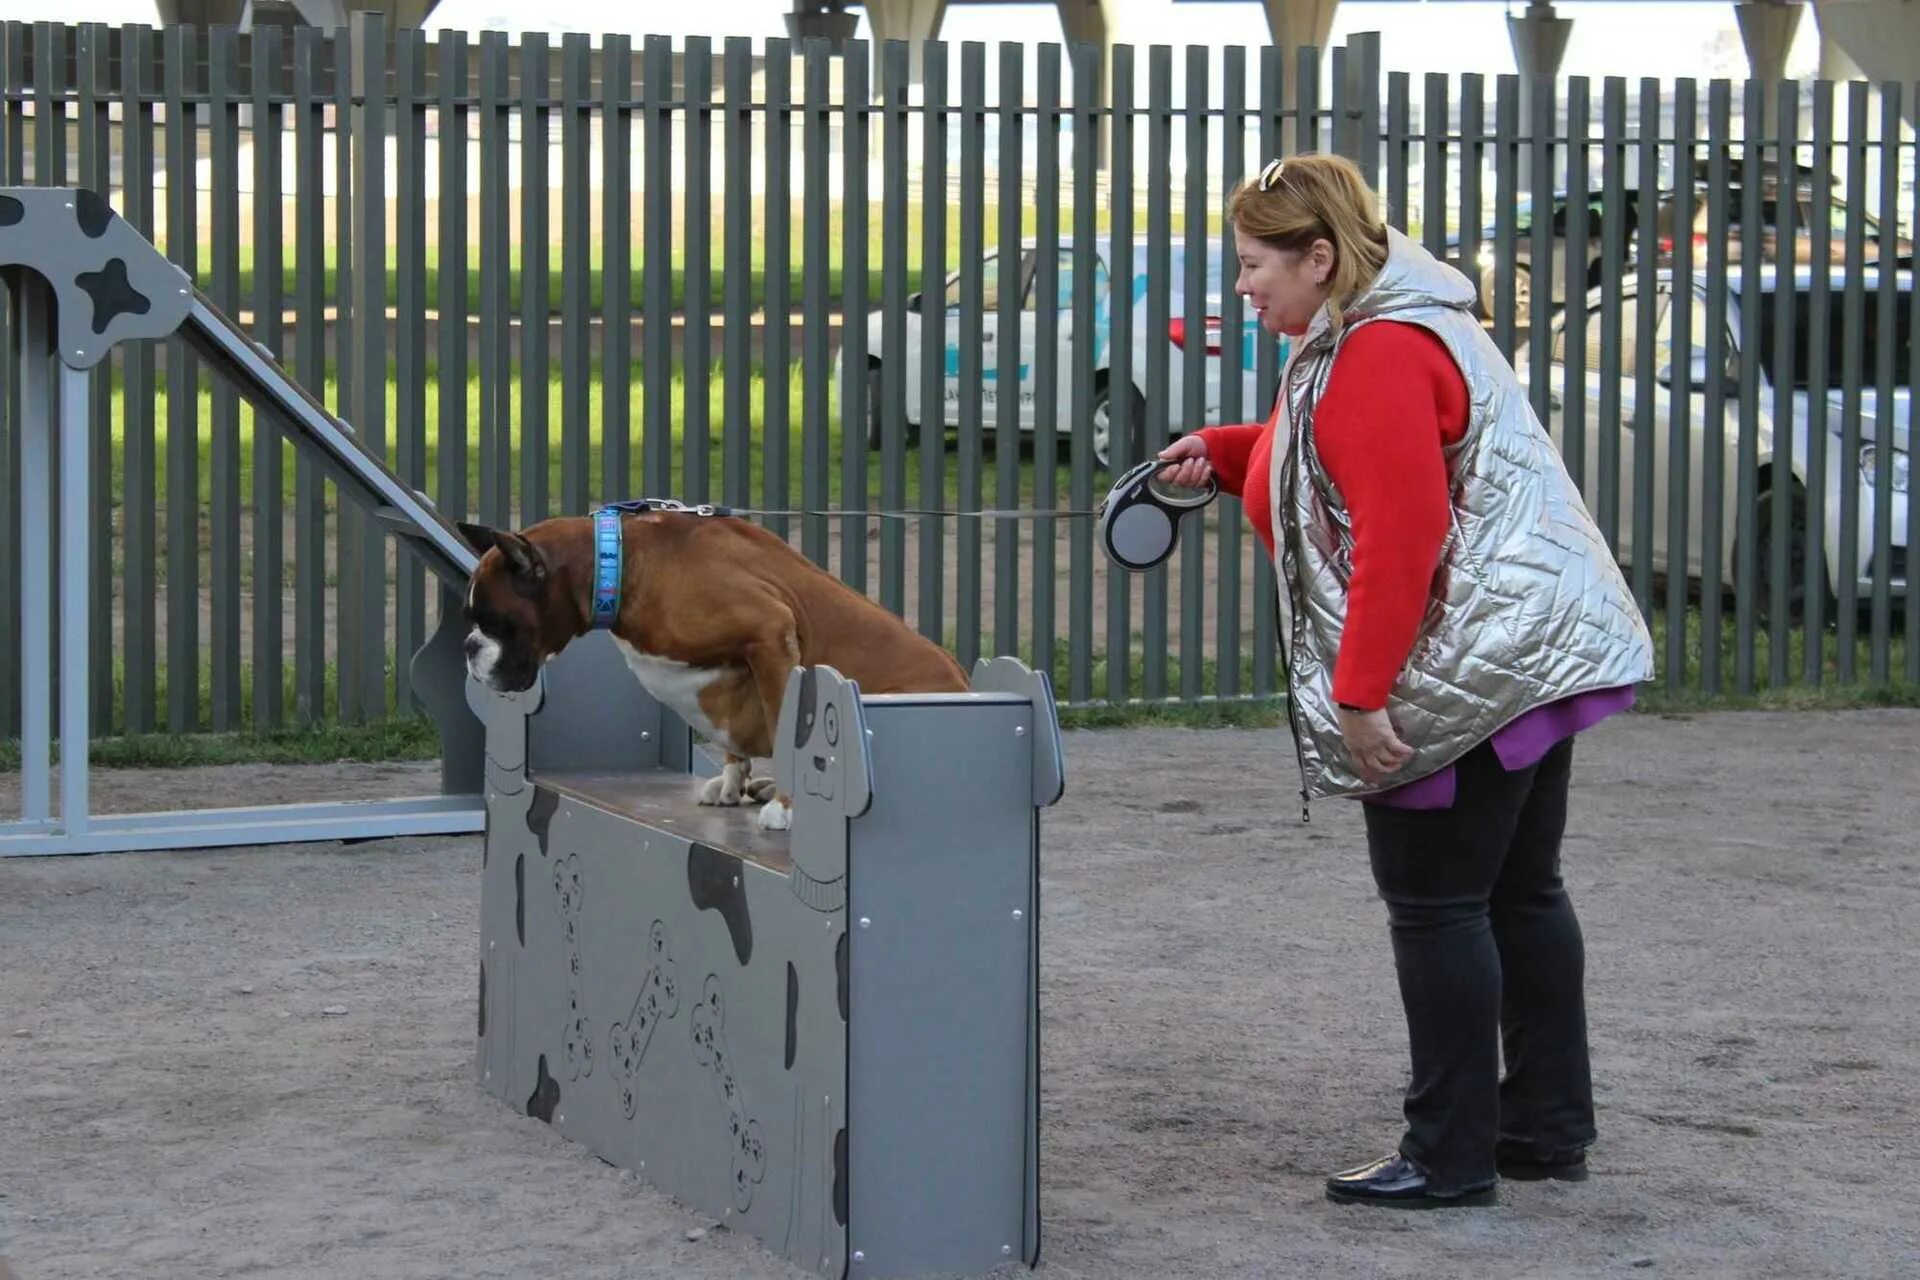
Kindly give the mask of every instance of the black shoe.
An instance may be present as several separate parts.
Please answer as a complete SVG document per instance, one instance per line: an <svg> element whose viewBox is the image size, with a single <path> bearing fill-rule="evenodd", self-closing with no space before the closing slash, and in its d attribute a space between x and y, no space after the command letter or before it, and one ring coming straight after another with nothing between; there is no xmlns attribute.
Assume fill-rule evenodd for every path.
<svg viewBox="0 0 1920 1280"><path fill-rule="evenodd" d="M1495 1204L1495 1187L1492 1181L1464 1188L1441 1191L1431 1187L1426 1173L1416 1162L1396 1153L1369 1164L1330 1176L1326 1182L1326 1197L1337 1202L1371 1204L1410 1209L1480 1206Z"/></svg>
<svg viewBox="0 0 1920 1280"><path fill-rule="evenodd" d="M1500 1178L1517 1181L1554 1180L1572 1182L1586 1181L1589 1175L1584 1148L1544 1153L1512 1143L1503 1141L1496 1144L1496 1165Z"/></svg>

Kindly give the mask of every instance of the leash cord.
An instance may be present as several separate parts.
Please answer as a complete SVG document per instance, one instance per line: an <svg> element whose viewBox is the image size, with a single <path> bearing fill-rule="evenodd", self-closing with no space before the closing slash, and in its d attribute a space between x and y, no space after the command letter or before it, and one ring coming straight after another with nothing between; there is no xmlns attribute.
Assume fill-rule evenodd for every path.
<svg viewBox="0 0 1920 1280"><path fill-rule="evenodd" d="M637 513L652 511L685 513L703 516L888 519L959 518L991 520L1096 519L1105 514L1105 503L1090 509L988 509L957 511L939 509L905 508L890 510L862 510L828 509L824 510L755 508L708 503L688 504L672 498L643 498L604 504L597 510L610 512ZM1153 459L1137 465L1115 488L1121 488L1138 473L1163 469L1177 464L1176 460Z"/></svg>
<svg viewBox="0 0 1920 1280"><path fill-rule="evenodd" d="M955 518L994 520L1088 519L1100 517L1103 509L987 509L963 511L911 508L891 510L801 509L764 509L708 503L691 504L672 499L638 499L606 505L601 509L635 513L653 511L686 513L702 516L890 519Z"/></svg>

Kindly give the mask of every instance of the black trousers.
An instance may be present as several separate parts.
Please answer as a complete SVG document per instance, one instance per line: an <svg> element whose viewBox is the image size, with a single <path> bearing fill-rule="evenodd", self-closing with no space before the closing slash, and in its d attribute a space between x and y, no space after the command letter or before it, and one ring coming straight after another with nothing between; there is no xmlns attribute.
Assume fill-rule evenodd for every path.
<svg viewBox="0 0 1920 1280"><path fill-rule="evenodd" d="M1403 810L1364 804L1373 876L1388 910L1395 965L1409 1032L1412 1072L1403 1107L1408 1127L1399 1150L1424 1167L1438 1190L1464 1189L1494 1178L1496 1141L1517 1155L1544 1158L1584 1148L1595 1136L1584 999L1584 946L1578 920L1561 880L1559 854L1566 816L1573 741L1569 737L1533 766L1509 774L1486 743L1458 762L1456 801L1450 810Z"/></svg>

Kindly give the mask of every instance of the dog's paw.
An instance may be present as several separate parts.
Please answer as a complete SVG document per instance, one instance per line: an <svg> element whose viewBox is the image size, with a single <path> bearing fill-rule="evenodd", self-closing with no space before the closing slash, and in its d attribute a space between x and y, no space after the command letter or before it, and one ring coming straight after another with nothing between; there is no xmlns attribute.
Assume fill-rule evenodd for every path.
<svg viewBox="0 0 1920 1280"><path fill-rule="evenodd" d="M737 776L731 768L725 768L720 774L705 780L697 790L698 804L714 806L737 806L743 801Z"/></svg>
<svg viewBox="0 0 1920 1280"><path fill-rule="evenodd" d="M756 803L763 803L773 799L777 791L777 781L769 776L749 778L746 783L746 791L749 798Z"/></svg>
<svg viewBox="0 0 1920 1280"><path fill-rule="evenodd" d="M765 830L787 830L791 828L792 814L791 806L777 797L765 803L758 816L758 825Z"/></svg>

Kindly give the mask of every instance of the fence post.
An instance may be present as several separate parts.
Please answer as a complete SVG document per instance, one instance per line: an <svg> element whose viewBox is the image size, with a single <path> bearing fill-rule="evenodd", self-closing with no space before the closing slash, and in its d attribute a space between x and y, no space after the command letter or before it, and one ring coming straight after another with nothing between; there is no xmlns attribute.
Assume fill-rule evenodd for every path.
<svg viewBox="0 0 1920 1280"><path fill-rule="evenodd" d="M0 311L0 538L10 547L20 547L19 496L21 411L19 407L20 372L13 351L14 308L10 293ZM22 185L24 170L24 113L10 95L24 81L25 27L21 22L0 22L0 185ZM12 557L0 557L0 654L17 655L22 634L18 574ZM19 735L19 690L16 678L0 679L0 738Z"/></svg>
<svg viewBox="0 0 1920 1280"><path fill-rule="evenodd" d="M385 403L388 365L385 326L386 267L386 40L383 16L363 10L352 15L350 33L352 92L352 194L353 252L351 337L356 375L353 426L366 447L383 456L386 452ZM341 608L355 607L357 616L346 626L339 658L341 714L347 724L380 718L386 711L385 556L369 519L343 502L337 515L343 572Z"/></svg>
<svg viewBox="0 0 1920 1280"><path fill-rule="evenodd" d="M1383 105L1381 36L1379 32L1356 33L1348 42L1355 54L1349 59L1349 74L1358 78L1350 97L1360 113L1357 160L1376 188L1381 178L1381 153Z"/></svg>

